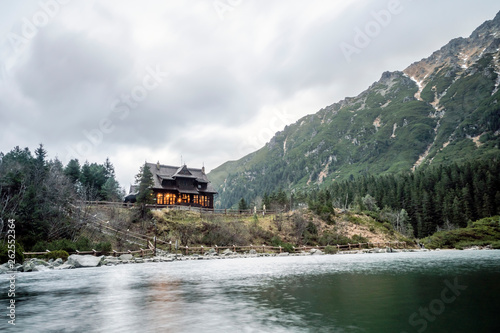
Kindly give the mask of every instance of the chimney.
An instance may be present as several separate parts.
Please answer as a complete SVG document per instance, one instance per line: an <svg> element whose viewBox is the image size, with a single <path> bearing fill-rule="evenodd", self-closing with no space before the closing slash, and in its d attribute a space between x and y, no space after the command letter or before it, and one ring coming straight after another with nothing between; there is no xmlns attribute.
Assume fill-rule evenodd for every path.
<svg viewBox="0 0 500 333"><path fill-rule="evenodd" d="M201 170L204 175L205 173L205 169L204 165L203 165Z"/></svg>

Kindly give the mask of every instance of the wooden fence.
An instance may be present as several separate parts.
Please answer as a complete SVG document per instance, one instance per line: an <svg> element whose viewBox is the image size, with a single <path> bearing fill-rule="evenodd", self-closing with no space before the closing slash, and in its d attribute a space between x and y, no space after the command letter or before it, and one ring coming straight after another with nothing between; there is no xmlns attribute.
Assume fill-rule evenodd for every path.
<svg viewBox="0 0 500 333"><path fill-rule="evenodd" d="M263 245L235 246L237 245L229 246L219 246L215 245L214 247L206 247L202 246L198 247L192 247L186 246L178 248L184 255L195 254L203 254L212 248L218 254L227 249L230 249L231 251L236 253L241 252L246 252L254 249L258 253L284 253L284 247L278 246L279 247ZM338 249L336 251L360 249L366 248L366 249L383 247L406 248L408 244L405 242L382 242L378 243L361 243L342 245L337 244L328 246ZM299 246L293 248L294 253L309 251L313 249L324 250L327 246Z"/></svg>
<svg viewBox="0 0 500 333"><path fill-rule="evenodd" d="M81 251L71 252L68 254L87 255L92 255L96 256L103 255L111 255L115 257L119 256L123 254L138 254L142 257L149 254L153 254L154 256L155 250L155 249L142 249L135 251L121 251L123 252L115 251L107 252L94 250L90 251ZM53 251L46 250L46 252L23 252L24 255L28 257L42 255L46 255L52 252Z"/></svg>
<svg viewBox="0 0 500 333"><path fill-rule="evenodd" d="M188 247L190 246L181 247L177 250L174 249L175 253L180 252L185 255L194 254L199 254L203 255L206 251L212 249L219 254L223 251L229 249L233 252L238 253L254 250L258 253L284 253L284 248L280 246L277 247L264 245L258 246L259 245L239 246L220 246L215 245L214 247L206 247L202 246L198 247ZM386 247L407 248L407 242L381 242L379 243L362 243L342 245L329 245L330 247L337 248L337 251L358 249L360 250L364 248L368 249L373 248ZM112 251L108 253L94 250L90 251L79 251L68 253L81 255L90 254L95 256L99 255L108 254L112 255L116 257L122 254L138 254L142 257L149 254L156 255L156 249L155 245L148 241L148 249L142 249L135 251L131 251L129 250L124 252ZM305 252L313 249L322 250L329 246L299 246L293 248L294 253L299 252ZM26 256L46 255L52 251L46 250L46 252L24 252L25 257ZM169 241L169 252L172 252L172 243ZM161 243L167 244L165 241Z"/></svg>
<svg viewBox="0 0 500 333"><path fill-rule="evenodd" d="M162 209L181 210L192 211L202 213L222 215L231 215L235 216L240 215L252 215L256 214L262 216L268 214L273 214L280 213L280 211L268 210L260 210L248 209L244 210L232 209L212 209L200 207L196 207L187 205L168 205L148 204L145 208L156 209ZM90 206L111 207L134 207L134 204L130 203L117 202L95 201L85 201L85 204Z"/></svg>

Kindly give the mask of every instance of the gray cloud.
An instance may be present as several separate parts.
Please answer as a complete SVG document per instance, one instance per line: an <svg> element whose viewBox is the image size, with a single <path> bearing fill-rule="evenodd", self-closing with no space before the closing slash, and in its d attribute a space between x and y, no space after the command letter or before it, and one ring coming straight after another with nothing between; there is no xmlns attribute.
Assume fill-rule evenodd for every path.
<svg viewBox="0 0 500 333"><path fill-rule="evenodd" d="M353 44L357 29L366 29L374 19L373 13L387 10L388 2L360 0L347 3L340 1L244 1L220 18L211 1L198 0L187 3L174 1L127 2L111 0L84 4L75 1L61 7L33 37L27 39L22 52L13 52L7 34L12 31L21 36L24 22L42 9L37 0L20 5L0 4L0 57L2 68L0 83L0 151L7 152L16 145L34 148L42 141L53 158L56 154L65 164L75 151L81 161L102 162L108 155L114 164L121 184L127 186L145 159L170 164L180 164L180 154L188 163L199 167L203 162L210 170L229 159L234 160L264 144L266 138L287 123L273 121L276 112L287 112L286 119L290 122L346 97L358 94L379 78L384 70L402 70L411 63L429 55L452 38L469 35L475 27L494 16L500 8L496 1L462 1L400 0L401 12L394 16L348 62L340 47L341 43ZM153 80L151 72L162 72L158 81Z"/></svg>

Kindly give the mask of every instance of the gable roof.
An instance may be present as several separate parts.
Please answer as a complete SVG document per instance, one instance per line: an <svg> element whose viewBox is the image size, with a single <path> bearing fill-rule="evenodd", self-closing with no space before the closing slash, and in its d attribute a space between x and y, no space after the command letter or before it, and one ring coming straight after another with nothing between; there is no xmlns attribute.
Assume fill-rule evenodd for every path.
<svg viewBox="0 0 500 333"><path fill-rule="evenodd" d="M167 180L174 181L180 179L193 179L195 184L197 183L202 184L207 184L207 188L202 190L193 184L193 187L178 189L180 193L199 194L218 194L215 190L202 169L189 168L185 165L180 167L174 166L162 165L158 163L146 163L153 175L154 184L152 189L171 189L162 185L163 180Z"/></svg>

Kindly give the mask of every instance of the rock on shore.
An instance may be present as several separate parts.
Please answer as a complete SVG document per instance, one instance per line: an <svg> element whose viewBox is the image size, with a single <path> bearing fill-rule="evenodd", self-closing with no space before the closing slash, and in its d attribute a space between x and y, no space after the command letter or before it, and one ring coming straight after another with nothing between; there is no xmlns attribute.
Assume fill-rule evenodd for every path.
<svg viewBox="0 0 500 333"><path fill-rule="evenodd" d="M70 255L65 263L61 258L47 261L35 258L27 259L22 265L17 263L13 270L17 272L32 272L52 270L58 270L78 268L106 266L112 266L133 263L164 262L195 260L225 259L242 258L267 257L284 256L311 256L324 255L325 253L318 249L311 249L310 251L290 254L286 252L282 253L259 253L253 249L246 253L234 253L229 248L218 254L215 250L211 249L202 255L196 254L187 256L180 254L172 254L161 250L157 250L157 256L147 258L135 257L130 254L125 254L118 257L108 256L76 255ZM337 252L340 254L355 254L378 253L413 252L425 252L430 250L422 249L401 249L397 250L392 248L374 248L372 249L367 249ZM0 265L0 274L6 273L11 271L8 264Z"/></svg>

